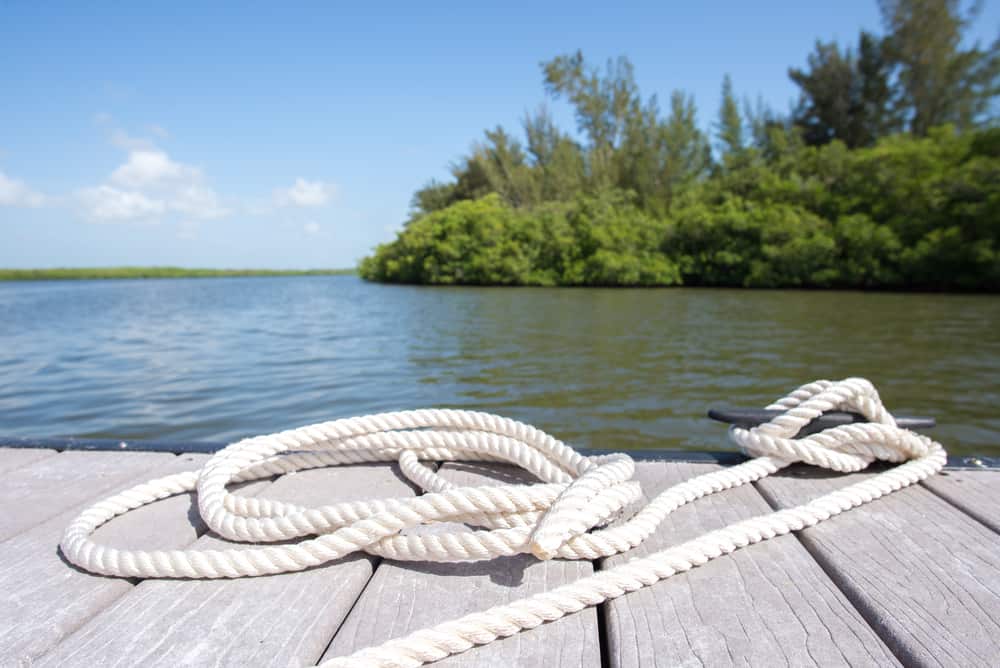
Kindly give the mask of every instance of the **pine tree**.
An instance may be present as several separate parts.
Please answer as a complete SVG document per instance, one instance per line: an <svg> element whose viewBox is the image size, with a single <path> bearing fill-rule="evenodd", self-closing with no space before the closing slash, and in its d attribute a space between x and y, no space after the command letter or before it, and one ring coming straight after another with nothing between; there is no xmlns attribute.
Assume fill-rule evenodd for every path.
<svg viewBox="0 0 1000 668"><path fill-rule="evenodd" d="M918 135L925 135L931 127L945 123L953 123L960 129L969 128L984 120L998 91L997 77L1000 72L1000 56L996 42L986 50L981 50L978 44L968 49L961 49L962 38L979 11L978 3L963 13L958 0L879 0L883 21L888 32L887 43L889 56L897 67L900 92L897 109L906 117L910 131Z"/></svg>
<svg viewBox="0 0 1000 668"><path fill-rule="evenodd" d="M892 92L889 82L889 64L885 56L882 40L866 32L862 32L859 41L857 55L850 49L841 50L835 42L817 42L814 50L807 60L808 70L789 68L789 76L800 88L800 99L793 115L793 122L802 129L804 141L813 145L822 145L837 138L852 148L870 145L893 130L897 125L891 109Z"/></svg>
<svg viewBox="0 0 1000 668"><path fill-rule="evenodd" d="M661 134L666 152L665 169L668 188L672 196L681 185L699 179L706 174L711 165L711 150L708 140L697 124L697 113L693 98L679 90L673 92L671 96L670 114L661 128Z"/></svg>
<svg viewBox="0 0 1000 668"><path fill-rule="evenodd" d="M742 118L734 92L730 76L726 74L723 81L722 90L722 96L719 114L719 119L716 127L717 147L722 155L739 154L744 148L744 138Z"/></svg>
<svg viewBox="0 0 1000 668"><path fill-rule="evenodd" d="M891 63L887 57L885 41L863 30L859 38L856 66L858 97L855 118L854 142L849 146L869 146L880 138L898 131L900 127L900 120L893 108L894 92L890 82L891 70Z"/></svg>

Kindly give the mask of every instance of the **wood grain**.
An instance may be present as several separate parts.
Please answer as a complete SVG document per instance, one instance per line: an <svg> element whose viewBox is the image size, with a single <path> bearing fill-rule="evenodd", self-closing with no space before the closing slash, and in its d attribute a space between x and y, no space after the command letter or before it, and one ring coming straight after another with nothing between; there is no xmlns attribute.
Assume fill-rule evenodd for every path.
<svg viewBox="0 0 1000 668"><path fill-rule="evenodd" d="M145 472L174 460L177 456L167 453L128 453L69 451L49 457L45 457L25 466L17 468L3 475L3 483L0 487L0 541L43 522L69 508L104 495L114 488L140 477Z"/></svg>
<svg viewBox="0 0 1000 668"><path fill-rule="evenodd" d="M146 580L47 654L39 665L114 665L185 666L312 665L320 655L373 573L372 560L365 556L355 556L302 572L237 580ZM415 493L390 465L363 465L314 470L287 475L270 485L264 493L270 498L313 506L349 500L401 496ZM194 550L239 546L209 534L196 541Z"/></svg>
<svg viewBox="0 0 1000 668"><path fill-rule="evenodd" d="M606 664L613 666L700 665L996 665L1000 650L1000 500L1000 472L953 470L805 531L756 545L612 602L441 662L445 666L529 665L600 666L602 624ZM138 453L63 452L0 448L0 514L13 517L0 527L9 534L0 547L0 665L284 665L316 662L577 579L593 572L590 562L540 562L529 556L472 564L382 563L360 556L297 574L226 581L132 581L91 575L67 565L55 549L64 527L81 508L118 489L174 471L198 468L206 456ZM655 536L627 556L640 556L743 518L801 503L871 474L844 476L797 466L751 487L728 491L676 511ZM370 465L304 472L243 490L308 505L414 493L392 466ZM153 548L232 545L204 533L190 496L184 494L136 511L100 529L97 538L119 546ZM649 495L715 465L642 461L637 475ZM442 473L461 485L526 479L516 468L452 463ZM610 566L627 558L618 555L598 566Z"/></svg>
<svg viewBox="0 0 1000 668"><path fill-rule="evenodd" d="M58 552L58 543L66 526L88 502L63 513L0 544L0 561L4 566L0 571L0 657L6 657L0 663L28 664L134 586L132 581L93 575L68 564ZM203 527L191 519L191 496L182 494L136 510L112 521L95 532L95 538L103 543L125 548L176 548L193 542ZM199 467L207 457L186 455L170 458L165 464L145 472L122 486L128 486L155 477ZM160 456L131 453L118 456L135 464L139 458L150 457L162 461ZM104 487L104 480L96 480L95 485Z"/></svg>
<svg viewBox="0 0 1000 668"><path fill-rule="evenodd" d="M995 531L1000 532L1000 471L994 470L979 471L975 470L946 470L922 483L950 503Z"/></svg>
<svg viewBox="0 0 1000 668"><path fill-rule="evenodd" d="M383 561L331 644L323 660L348 653L439 623L553 588L592 574L592 563L557 560L541 562L528 554L485 562L449 564ZM600 666L600 653L597 615L593 608L582 612L450 658L434 665L449 666ZM459 485L480 485L529 479L517 468L495 465L445 464L441 474ZM437 531L464 529L463 525L439 524L423 529Z"/></svg>
<svg viewBox="0 0 1000 668"><path fill-rule="evenodd" d="M798 533L799 538L905 665L970 666L996 665L1000 652L1000 536L921 486L914 485ZM795 467L759 482L758 487L777 508L799 505L822 494L870 477L873 473L840 475L809 467Z"/></svg>
<svg viewBox="0 0 1000 668"><path fill-rule="evenodd" d="M616 667L651 666L797 665L893 665L897 663L890 651L794 536L784 536L723 556L708 564L604 604L608 665ZM749 485L703 498L672 513L649 540L631 552L603 560L603 569L680 543L739 520L771 512L767 502ZM667 462L639 462L636 475L647 495L654 496L675 483L720 468L716 465Z"/></svg>

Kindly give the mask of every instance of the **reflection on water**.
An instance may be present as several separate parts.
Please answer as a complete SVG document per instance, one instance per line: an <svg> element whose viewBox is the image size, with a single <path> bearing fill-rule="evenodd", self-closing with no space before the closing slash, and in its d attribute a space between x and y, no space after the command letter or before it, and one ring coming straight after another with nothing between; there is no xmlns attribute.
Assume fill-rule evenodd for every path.
<svg viewBox="0 0 1000 668"><path fill-rule="evenodd" d="M455 406L496 412L532 423L581 448L726 448L723 429L701 417L710 404L761 406L799 384L812 379L865 375L877 383L892 411L936 415L942 425L935 432L953 452L1000 453L1000 299L990 296L874 294L867 293L672 289L665 290L417 288L371 285L352 277L282 277L238 279L16 283L0 284L0 431L1 435L226 440L349 415L422 406Z"/></svg>

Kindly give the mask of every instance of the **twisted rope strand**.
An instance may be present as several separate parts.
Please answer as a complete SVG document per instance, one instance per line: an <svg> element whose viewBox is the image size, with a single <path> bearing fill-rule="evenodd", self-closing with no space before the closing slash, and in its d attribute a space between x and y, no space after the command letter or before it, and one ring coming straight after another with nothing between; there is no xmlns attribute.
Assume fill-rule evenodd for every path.
<svg viewBox="0 0 1000 668"><path fill-rule="evenodd" d="M869 380L851 378L837 382L821 380L802 386L768 407L783 413L753 429L730 427L729 438L753 459L739 465L701 475L668 488L624 522L607 526L642 498L631 458L623 454L587 457L534 427L493 415L471 411L424 409L338 420L239 441L214 454L201 471L171 475L133 487L87 509L67 527L60 546L69 561L92 572L123 577L156 578L232 578L298 571L361 551L397 560L474 561L525 553L541 558L594 559L628 551L644 542L672 511L701 497L759 480L793 463L802 462L842 472L860 471L876 460L906 463L802 505L745 520L547 592L445 623L327 662L323 666L418 666L548 622L684 572L737 549L813 525L933 475L945 465L946 454L940 443L898 427ZM231 493L230 484L324 466L397 460L404 475L426 492L423 496L343 503L313 508ZM91 536L101 525L131 510L169 496L196 490L201 517L212 530L230 540L261 543L311 537L293 544L261 546L243 550L122 550L96 543ZM542 483L457 488L421 461L458 461L509 462L534 474ZM827 411L846 410L861 413L869 422L839 426L804 437L796 437L804 426ZM436 522L463 522L479 529L424 535L406 534L405 529Z"/></svg>

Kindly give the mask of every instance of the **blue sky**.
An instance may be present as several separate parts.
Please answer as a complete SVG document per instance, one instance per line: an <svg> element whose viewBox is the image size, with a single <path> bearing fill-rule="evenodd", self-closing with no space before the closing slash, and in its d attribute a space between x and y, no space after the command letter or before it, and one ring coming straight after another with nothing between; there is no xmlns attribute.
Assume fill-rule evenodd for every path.
<svg viewBox="0 0 1000 668"><path fill-rule="evenodd" d="M595 64L621 54L633 60L641 89L665 102L674 88L694 94L704 127L715 119L722 76L729 72L739 95L760 96L777 110L786 111L797 93L785 74L789 66L803 64L817 37L853 43L860 28L879 30L876 0L845 0L835 3L791 2L706 2L608 3L373 3L352 7L328 3L286 5L239 3L206 8L194 3L3 3L0 15L0 267L28 267L171 264L185 266L302 268L351 266L376 244L391 239L406 216L412 192L431 178L447 178L448 168L488 126L516 127L521 116L544 101L538 62L580 48ZM1000 24L997 1L987 3L974 34L988 44ZM569 127L573 117L563 103L549 105Z"/></svg>

